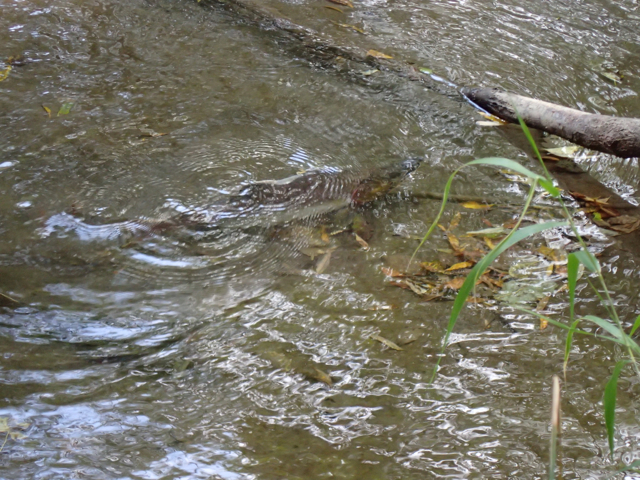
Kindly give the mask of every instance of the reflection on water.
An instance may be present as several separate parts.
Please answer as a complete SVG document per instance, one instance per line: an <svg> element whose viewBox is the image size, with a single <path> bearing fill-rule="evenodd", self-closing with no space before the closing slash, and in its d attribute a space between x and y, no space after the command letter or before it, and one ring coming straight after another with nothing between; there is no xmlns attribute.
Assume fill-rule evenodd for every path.
<svg viewBox="0 0 640 480"><path fill-rule="evenodd" d="M395 254L410 255L440 205L410 196L409 191L439 192L451 171L468 160L487 155L518 156L498 135L478 129L468 105L398 80L383 91L305 62L261 32L221 10L201 8L196 2L154 1L23 2L10 0L0 4L0 56L21 55L27 60L0 83L0 293L0 375L0 418L7 418L10 435L0 453L0 478L257 478L534 478L542 476L547 464L549 384L552 374L561 372L565 337L551 328L544 331L506 306L468 308L434 384L429 383L451 302L425 303L412 293L387 285L379 267ZM355 43L424 64L455 83L496 85L586 108L632 114L638 79L614 86L600 74L605 59L624 72L635 71L637 18L633 2L529 5L516 0L488 5L470 2L361 2L340 21L365 26L365 36L330 23L336 13L309 2L273 3L289 16L345 43ZM427 155L423 165L391 193L362 208L318 209L317 198L300 211L281 202L276 210L295 218L252 224L223 229L134 230L182 214L206 213L242 188L315 170L361 179L390 160ZM597 338L576 338L564 393L562 468L567 477L585 477L610 468L598 402L615 352ZM456 192L521 203L525 189L483 169L459 180ZM623 256L605 266L625 317L635 312L634 281L638 267ZM634 396L620 389L618 455L628 463L638 454ZM638 183L633 168L606 158L605 180L628 196ZM495 209L490 212L462 211L465 229L484 229L484 216L497 225L513 216L513 211ZM344 230L356 222L366 223L368 252ZM427 260L449 245L436 236L423 255ZM377 334L402 344L403 351L390 350L370 338ZM578 313L597 308L583 298ZM561 313L565 307L561 296L551 308ZM348 206L353 196L330 198Z"/></svg>

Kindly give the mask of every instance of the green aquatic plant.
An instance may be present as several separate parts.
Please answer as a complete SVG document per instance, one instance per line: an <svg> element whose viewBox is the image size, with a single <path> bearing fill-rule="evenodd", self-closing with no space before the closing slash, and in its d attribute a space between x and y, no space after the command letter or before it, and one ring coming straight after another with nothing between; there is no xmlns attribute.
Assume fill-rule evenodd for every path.
<svg viewBox="0 0 640 480"><path fill-rule="evenodd" d="M437 226L444 212L454 178L464 168L470 166L491 166L504 168L525 176L531 181L526 201L515 225L505 237L486 255L469 272L454 301L438 358L430 381L435 379L442 359L459 316L477 281L496 258L507 249L531 236L552 228L569 227L577 240L581 250L568 254L567 277L569 292L569 324L548 317L540 312L518 307L522 312L536 316L552 325L567 331L563 367L565 377L574 334L595 335L579 326L593 324L605 333L598 336L623 347L627 357L617 362L605 387L603 397L603 411L610 453L614 455L615 413L618 377L625 366L631 365L640 379L640 371L636 357L640 355L640 346L632 337L640 325L640 316L638 316L628 334L624 329L597 259L588 249L586 243L580 235L574 219L553 182L529 129L519 116L521 127L542 167L543 175L536 174L515 161L504 158L486 158L472 161L454 171L445 185L441 208L411 258L411 262ZM609 320L589 314L575 319L575 292L581 264L595 278L595 284L587 279L592 290L608 313ZM522 227L521 224L531 205L537 187L541 187L558 202L565 219L561 221L553 221ZM559 418L559 380L555 378L554 383L549 478L554 478L559 430L559 422L553 420ZM629 470L640 467L635 461L624 469Z"/></svg>

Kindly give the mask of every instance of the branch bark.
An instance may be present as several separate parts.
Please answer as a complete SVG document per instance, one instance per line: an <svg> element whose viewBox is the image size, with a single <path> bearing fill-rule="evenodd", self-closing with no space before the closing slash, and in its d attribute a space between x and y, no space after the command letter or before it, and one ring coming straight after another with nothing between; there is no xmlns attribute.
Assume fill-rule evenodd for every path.
<svg viewBox="0 0 640 480"><path fill-rule="evenodd" d="M471 101L496 117L512 123L518 123L518 114L528 126L559 136L576 144L595 150L625 158L640 157L640 119L616 117L589 113L518 95L491 88L464 88L460 91Z"/></svg>

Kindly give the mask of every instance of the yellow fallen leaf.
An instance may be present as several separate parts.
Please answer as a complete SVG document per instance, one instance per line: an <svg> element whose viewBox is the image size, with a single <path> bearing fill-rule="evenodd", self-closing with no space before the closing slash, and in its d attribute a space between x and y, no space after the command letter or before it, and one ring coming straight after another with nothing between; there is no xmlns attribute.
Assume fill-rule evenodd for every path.
<svg viewBox="0 0 640 480"><path fill-rule="evenodd" d="M493 204L481 204L477 202L473 201L468 201L470 202L465 202L461 204L462 207L470 209L488 209L495 205Z"/></svg>
<svg viewBox="0 0 640 480"><path fill-rule="evenodd" d="M367 52L367 56L371 56L375 58L384 59L391 59L394 57L385 54L381 52L374 50L370 50Z"/></svg>
<svg viewBox="0 0 640 480"><path fill-rule="evenodd" d="M509 123L505 121L500 118L493 115L478 111L477 113L478 113L483 117L490 121L499 123L504 124Z"/></svg>
<svg viewBox="0 0 640 480"><path fill-rule="evenodd" d="M393 342L379 335L372 335L371 338L381 343L391 349L399 351L402 351L403 349Z"/></svg>
<svg viewBox="0 0 640 480"><path fill-rule="evenodd" d="M446 271L452 271L466 268L470 267L474 265L474 263L469 261L467 261L463 262L457 263L450 267L445 270Z"/></svg>
<svg viewBox="0 0 640 480"><path fill-rule="evenodd" d="M336 11L341 13L345 13L340 8L332 6L324 6L324 8Z"/></svg>
<svg viewBox="0 0 640 480"><path fill-rule="evenodd" d="M458 238L452 234L448 234L447 237L449 242L451 246L455 252L459 252L460 250L460 244Z"/></svg>
<svg viewBox="0 0 640 480"><path fill-rule="evenodd" d="M492 251L495 247L495 245L489 237L483 237L485 243Z"/></svg>
<svg viewBox="0 0 640 480"><path fill-rule="evenodd" d="M540 320L540 330L542 330L546 329L548 325L548 321L545 318L541 317Z"/></svg>
<svg viewBox="0 0 640 480"><path fill-rule="evenodd" d="M2 81L6 79L9 75L10 71L11 73L12 68L9 64L4 70L0 70L0 81Z"/></svg>
<svg viewBox="0 0 640 480"><path fill-rule="evenodd" d="M42 107L48 115L49 118L51 118L51 110L43 104L42 106L41 104Z"/></svg>
<svg viewBox="0 0 640 480"><path fill-rule="evenodd" d="M443 266L440 262L436 261L433 261L429 262L422 262L421 265L426 271L430 272L441 273L445 271Z"/></svg>

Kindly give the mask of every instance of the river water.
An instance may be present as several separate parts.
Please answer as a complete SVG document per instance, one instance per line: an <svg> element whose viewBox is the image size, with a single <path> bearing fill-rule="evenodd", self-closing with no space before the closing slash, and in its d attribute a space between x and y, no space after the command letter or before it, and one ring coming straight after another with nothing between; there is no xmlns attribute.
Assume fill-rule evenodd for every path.
<svg viewBox="0 0 640 480"><path fill-rule="evenodd" d="M0 291L3 295L0 314L0 417L12 430L0 433L0 478L71 479L306 479L543 478L547 469L551 376L562 373L565 334L501 304L466 308L434 383L429 383L453 302L428 302L391 284L380 268L407 260L440 206L414 192L440 192L449 174L463 163L486 155L529 160L493 130L475 125L481 118L464 101L398 78L377 79L385 74L311 62L278 34L245 22L232 11L185 0L78 1L0 0L0 57L24 56L0 85ZM341 44L373 49L425 68L458 85L494 86L592 111L639 117L640 17L635 0L579 2L365 0L350 8L318 1L269 2L273 9ZM392 193L360 211L370 227L366 252L349 234L336 234L323 267L270 230L229 229L187 238L167 233L128 239L115 230L89 226L139 218L152 219L207 206L239 185L281 179L314 168L357 172L418 155L424 163ZM615 458L609 458L600 400L605 382L621 352L596 337L576 337L563 393L563 431L559 468L563 478L599 478L640 457L636 378L624 372L619 385ZM527 189L491 169L476 169L460 176L455 193L485 197L498 204L522 204ZM623 253L602 261L622 317L629 322L637 313L637 263ZM602 156L582 164L632 202L638 182L638 163ZM484 229L483 217L497 225L515 215L516 209L468 210L452 204L442 223L462 211L461 230ZM350 213L298 224L304 235L337 231ZM425 247L419 259L431 260L449 246L440 232ZM585 289L577 306L580 313L603 313ZM547 308L566 320L566 294L558 293ZM554 231L536 242L560 247L567 237ZM371 339L375 333L404 346L399 352ZM524 255L519 250L501 261L506 271ZM558 218L554 210L543 210L545 218ZM364 34L333 22L358 26Z"/></svg>

